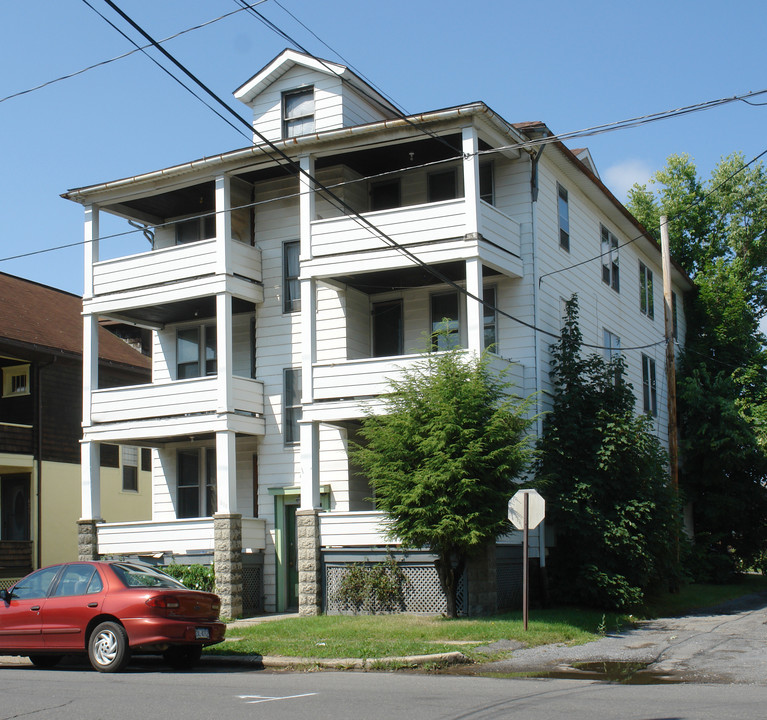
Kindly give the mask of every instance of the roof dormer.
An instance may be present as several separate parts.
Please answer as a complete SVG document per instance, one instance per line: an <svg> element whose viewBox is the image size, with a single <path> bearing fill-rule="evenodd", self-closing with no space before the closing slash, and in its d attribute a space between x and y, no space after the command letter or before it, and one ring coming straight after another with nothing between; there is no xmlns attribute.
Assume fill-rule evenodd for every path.
<svg viewBox="0 0 767 720"><path fill-rule="evenodd" d="M248 81L234 92L235 97L253 110L254 143L258 144L264 138L275 141L392 118L400 115L395 107L375 90L344 66L291 50L285 50Z"/></svg>

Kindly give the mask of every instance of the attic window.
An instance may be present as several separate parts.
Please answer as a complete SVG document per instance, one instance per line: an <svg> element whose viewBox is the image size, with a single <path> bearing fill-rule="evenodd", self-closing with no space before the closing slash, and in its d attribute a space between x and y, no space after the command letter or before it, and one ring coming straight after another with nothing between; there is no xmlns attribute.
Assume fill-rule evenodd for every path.
<svg viewBox="0 0 767 720"><path fill-rule="evenodd" d="M2 367L2 397L14 397L28 395L30 394L30 365L20 365L16 366Z"/></svg>
<svg viewBox="0 0 767 720"><path fill-rule="evenodd" d="M283 93L282 100L283 138L289 138L299 136L314 131L314 86L309 87Z"/></svg>

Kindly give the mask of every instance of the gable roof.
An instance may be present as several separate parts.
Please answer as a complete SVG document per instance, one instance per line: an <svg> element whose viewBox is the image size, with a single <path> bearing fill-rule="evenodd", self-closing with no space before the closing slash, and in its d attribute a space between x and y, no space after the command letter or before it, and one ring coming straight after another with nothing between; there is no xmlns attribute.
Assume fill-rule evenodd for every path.
<svg viewBox="0 0 767 720"><path fill-rule="evenodd" d="M359 92L395 114L399 114L398 110L385 98L357 75L344 66L333 62L295 51L291 49L285 49L271 61L241 86L234 91L234 97L247 105L266 88L295 66L302 66L313 71L327 75L333 75L350 84Z"/></svg>
<svg viewBox="0 0 767 720"><path fill-rule="evenodd" d="M82 297L15 276L0 272L0 342L6 341L38 351L82 357L83 337ZM99 360L139 369L151 369L151 360L105 329L99 327Z"/></svg>

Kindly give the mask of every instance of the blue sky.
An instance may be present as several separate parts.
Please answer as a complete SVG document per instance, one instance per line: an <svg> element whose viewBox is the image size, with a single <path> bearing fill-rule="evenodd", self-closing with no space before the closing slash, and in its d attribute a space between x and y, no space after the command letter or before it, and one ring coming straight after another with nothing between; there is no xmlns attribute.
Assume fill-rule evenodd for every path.
<svg viewBox="0 0 767 720"><path fill-rule="evenodd" d="M508 0L439 1L285 0L267 0L257 9L315 55L351 65L410 114L482 100L509 122L542 120L557 134L767 88L766 8L762 0L736 0L727 4L705 0L649 0L642 3L550 0L536 5ZM67 189L125 177L245 146L247 140L175 83L140 52L44 88L0 102L0 198L4 222L0 237L0 270L75 293L82 294L82 246L12 260L3 258L82 241L82 207L59 198ZM571 147L588 146L604 181L621 200L632 181L645 181L673 153L690 153L705 178L721 157L739 150L749 160L767 148L767 109L740 102L678 118L570 142ZM0 5L3 41L0 45L0 99L130 51L133 47L81 0L28 0ZM166 48L247 118L247 109L232 98L232 92L289 44L247 12L242 12L168 42ZM158 40L238 9L235 0L116 0L121 8ZM105 241L107 256L145 250L139 239ZM127 27L102 0L88 1L127 33ZM314 32L319 40L294 21L287 9Z"/></svg>

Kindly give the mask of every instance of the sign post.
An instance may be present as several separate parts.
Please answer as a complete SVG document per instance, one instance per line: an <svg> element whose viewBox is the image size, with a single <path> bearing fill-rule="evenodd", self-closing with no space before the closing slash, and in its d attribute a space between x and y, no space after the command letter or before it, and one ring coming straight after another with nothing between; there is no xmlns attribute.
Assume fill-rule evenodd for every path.
<svg viewBox="0 0 767 720"><path fill-rule="evenodd" d="M526 489L517 491L508 504L508 518L516 528L523 531L523 615L524 631L528 630L529 606L529 572L528 568L529 546L529 530L536 528L545 517L545 501L536 490Z"/></svg>

